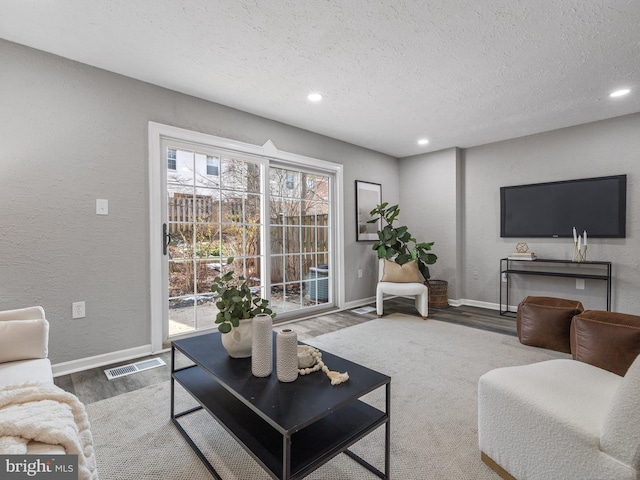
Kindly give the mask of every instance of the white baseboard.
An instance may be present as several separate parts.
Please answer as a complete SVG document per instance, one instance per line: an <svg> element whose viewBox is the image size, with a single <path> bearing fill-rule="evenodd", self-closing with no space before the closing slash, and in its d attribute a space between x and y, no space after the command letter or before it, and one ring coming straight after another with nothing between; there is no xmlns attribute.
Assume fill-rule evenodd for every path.
<svg viewBox="0 0 640 480"><path fill-rule="evenodd" d="M501 308L500 304L490 302L486 302L468 299L460 299L461 305L465 305L470 306L482 308L494 310L500 310ZM510 312L515 313L517 310L517 305L511 305L508 309ZM450 302L451 305L451 299Z"/></svg>
<svg viewBox="0 0 640 480"><path fill-rule="evenodd" d="M488 309L493 310L499 310L500 308L499 304L490 302L487 302L469 299L460 299L460 305L470 306L475 307Z"/></svg>
<svg viewBox="0 0 640 480"><path fill-rule="evenodd" d="M341 306L340 310L349 310L361 307L361 306L366 305L371 303L375 303L376 299L376 297L375 296L364 299L361 299L353 301L347 302Z"/></svg>
<svg viewBox="0 0 640 480"><path fill-rule="evenodd" d="M85 358L56 364L52 365L53 376L56 377L107 365L121 362L132 359L150 355L152 354L152 349L150 344L132 348Z"/></svg>

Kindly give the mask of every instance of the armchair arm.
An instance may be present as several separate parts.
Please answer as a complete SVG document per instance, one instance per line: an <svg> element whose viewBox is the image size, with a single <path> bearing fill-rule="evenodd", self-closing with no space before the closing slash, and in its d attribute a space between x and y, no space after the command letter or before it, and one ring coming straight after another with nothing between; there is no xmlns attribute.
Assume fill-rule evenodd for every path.
<svg viewBox="0 0 640 480"><path fill-rule="evenodd" d="M40 306L0 312L0 362L7 362L31 359L46 358L48 354L49 323L45 318L44 310Z"/></svg>

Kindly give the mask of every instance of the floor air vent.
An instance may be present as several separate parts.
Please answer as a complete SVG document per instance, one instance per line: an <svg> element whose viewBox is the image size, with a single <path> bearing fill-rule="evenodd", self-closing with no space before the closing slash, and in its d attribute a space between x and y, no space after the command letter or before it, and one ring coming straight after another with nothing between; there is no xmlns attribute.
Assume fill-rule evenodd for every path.
<svg viewBox="0 0 640 480"><path fill-rule="evenodd" d="M135 363L112 368L105 370L104 371L108 379L110 380L147 370L166 365L164 361L159 358L152 359Z"/></svg>
<svg viewBox="0 0 640 480"><path fill-rule="evenodd" d="M376 308L368 306L364 306L366 307L363 307L352 310L352 312L359 314L364 314L372 312L376 310Z"/></svg>

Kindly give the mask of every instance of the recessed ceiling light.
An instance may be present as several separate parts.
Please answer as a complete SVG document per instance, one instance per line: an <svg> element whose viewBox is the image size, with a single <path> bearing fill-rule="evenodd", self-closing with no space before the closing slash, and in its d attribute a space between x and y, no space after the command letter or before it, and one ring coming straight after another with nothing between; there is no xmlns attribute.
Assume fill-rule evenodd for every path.
<svg viewBox="0 0 640 480"><path fill-rule="evenodd" d="M323 96L321 94L317 93L310 93L307 98L311 101L314 102L318 102L322 100L323 98Z"/></svg>
<svg viewBox="0 0 640 480"><path fill-rule="evenodd" d="M425 145L429 143L429 140L425 138L421 139L419 139L417 143L420 145Z"/></svg>
<svg viewBox="0 0 640 480"><path fill-rule="evenodd" d="M618 97L623 96L629 93L630 91L630 89L623 89L612 92L610 95L610 97Z"/></svg>

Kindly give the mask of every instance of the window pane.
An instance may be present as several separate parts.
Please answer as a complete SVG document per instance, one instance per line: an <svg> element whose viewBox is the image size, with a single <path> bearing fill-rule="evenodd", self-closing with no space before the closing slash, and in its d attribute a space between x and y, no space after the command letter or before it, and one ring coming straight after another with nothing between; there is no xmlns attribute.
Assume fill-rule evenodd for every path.
<svg viewBox="0 0 640 480"><path fill-rule="evenodd" d="M169 261L169 298L187 295L192 295L195 293L194 280L194 263L191 259L184 261Z"/></svg>
<svg viewBox="0 0 640 480"><path fill-rule="evenodd" d="M196 274L196 292L199 294L197 299L199 305L208 303L212 301L213 296L211 289L212 282L214 278L220 275L221 264L219 260L199 260L195 262Z"/></svg>
<svg viewBox="0 0 640 480"><path fill-rule="evenodd" d="M270 229L270 242L271 246L270 251L271 254L284 254L284 228L280 226L271 226Z"/></svg>
<svg viewBox="0 0 640 480"><path fill-rule="evenodd" d="M247 224L260 224L260 202L261 196L253 194L247 194L245 199L244 208L244 222Z"/></svg>
<svg viewBox="0 0 640 480"><path fill-rule="evenodd" d="M285 282L289 282L301 280L301 264L300 266L301 259L300 255L296 254L292 254L288 255L285 255Z"/></svg>
<svg viewBox="0 0 640 480"><path fill-rule="evenodd" d="M244 255L249 256L261 255L261 246L260 225L244 225L245 231Z"/></svg>

